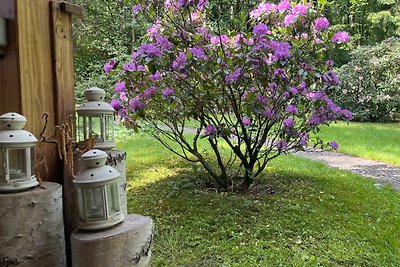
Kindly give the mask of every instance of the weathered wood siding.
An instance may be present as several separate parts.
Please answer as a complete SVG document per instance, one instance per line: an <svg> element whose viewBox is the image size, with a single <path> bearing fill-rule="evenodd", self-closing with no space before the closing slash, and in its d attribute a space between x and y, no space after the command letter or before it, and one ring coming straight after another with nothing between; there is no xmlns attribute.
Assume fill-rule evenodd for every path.
<svg viewBox="0 0 400 267"><path fill-rule="evenodd" d="M25 115L28 121L25 128L39 138L44 123L42 115L48 112L48 127L45 134L50 135L53 131L55 126L64 123L74 114L74 79L71 14L61 11L59 1L39 0L14 0L15 20L7 20L8 40L5 57L0 60L0 114L13 111ZM47 164L49 171L44 179L48 181L55 181L62 182L62 171L55 145L46 146L48 151Z"/></svg>

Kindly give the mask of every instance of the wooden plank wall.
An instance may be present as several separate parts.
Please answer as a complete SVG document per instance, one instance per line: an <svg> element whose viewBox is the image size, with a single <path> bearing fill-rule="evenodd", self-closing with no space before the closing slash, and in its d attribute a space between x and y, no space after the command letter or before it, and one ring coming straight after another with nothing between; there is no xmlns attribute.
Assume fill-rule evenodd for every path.
<svg viewBox="0 0 400 267"><path fill-rule="evenodd" d="M27 118L28 122L26 128L38 136L42 130L43 126L42 113L49 113L49 126L55 126L55 108L53 88L51 46L51 41L49 11L49 5L48 1L42 0L17 0L18 43L19 45L19 56L22 106L22 112Z"/></svg>
<svg viewBox="0 0 400 267"><path fill-rule="evenodd" d="M60 2L47 0L14 0L15 20L8 20L8 37L9 41L4 59L0 59L0 114L12 111L20 113L26 117L28 121L25 129L32 132L38 139L44 125L43 114L48 113L48 126L44 135L49 136L53 133L55 126L65 123L74 113L75 108L74 85L73 52L71 14L60 10ZM47 175L43 178L47 181L53 181L62 183L62 165L58 157L58 153L54 144L46 144Z"/></svg>
<svg viewBox="0 0 400 267"><path fill-rule="evenodd" d="M15 20L7 20L7 34L8 44L5 49L5 53L4 58L0 59L0 115L9 112L22 112L22 108L20 88L20 82L18 74L19 72L18 58L17 41L17 24Z"/></svg>

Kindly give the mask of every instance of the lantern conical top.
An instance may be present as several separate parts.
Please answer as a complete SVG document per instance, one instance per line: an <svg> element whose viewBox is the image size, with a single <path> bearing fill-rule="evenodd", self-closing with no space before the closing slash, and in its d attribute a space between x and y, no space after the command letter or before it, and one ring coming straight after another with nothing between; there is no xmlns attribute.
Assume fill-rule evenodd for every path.
<svg viewBox="0 0 400 267"><path fill-rule="evenodd" d="M97 87L92 87L86 90L85 90L84 94L87 100L90 101L104 101L105 95L106 95L104 90Z"/></svg>
<svg viewBox="0 0 400 267"><path fill-rule="evenodd" d="M87 168L94 168L104 166L106 162L108 156L107 153L101 150L97 149L93 149L93 150L88 151L82 155L81 162L82 160L82 165Z"/></svg>
<svg viewBox="0 0 400 267"><path fill-rule="evenodd" d="M27 121L25 117L19 114L14 112L9 112L11 113L7 113L0 116L0 130L22 130L24 126L25 126Z"/></svg>
<svg viewBox="0 0 400 267"><path fill-rule="evenodd" d="M97 149L93 149L83 154L81 160L83 170L78 173L76 179L73 181L78 184L103 183L114 180L121 175L119 172L110 166L105 165L107 157L107 153L103 151Z"/></svg>
<svg viewBox="0 0 400 267"><path fill-rule="evenodd" d="M104 90L97 87L93 87L86 90L85 90L84 94L87 100L87 102L81 104L77 109L77 111L78 115L83 116L99 116L103 114L114 114L115 111L110 104L104 101L105 97L105 92Z"/></svg>
<svg viewBox="0 0 400 267"><path fill-rule="evenodd" d="M25 117L15 112L10 112L12 113L7 113L0 116L0 147L31 147L35 145L38 140L36 138L33 134L25 130L22 130L25 125L27 121Z"/></svg>

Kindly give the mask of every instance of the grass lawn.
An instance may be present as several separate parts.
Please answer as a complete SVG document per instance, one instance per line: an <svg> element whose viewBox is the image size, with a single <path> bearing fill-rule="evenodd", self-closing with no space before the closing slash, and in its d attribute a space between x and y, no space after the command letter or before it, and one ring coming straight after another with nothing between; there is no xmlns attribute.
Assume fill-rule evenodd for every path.
<svg viewBox="0 0 400 267"><path fill-rule="evenodd" d="M357 123L353 122L348 124L344 122L339 122L328 127L323 127L322 131L319 135L322 139L328 141L335 140L339 143L339 147L338 151L351 155L355 155L385 162L395 165L400 166L400 123L389 123L385 124L377 123Z"/></svg>
<svg viewBox="0 0 400 267"><path fill-rule="evenodd" d="M329 168L322 164L290 156L284 156L273 161L251 190L245 194L237 194L226 192L218 192L205 186L195 178L206 175L201 172L194 172L190 164L176 157L162 147L154 140L142 134L136 134L131 137L121 136L117 147L128 151L128 209L130 213L138 213L150 216L155 220L156 234L152 257L153 266L264 266L399 266L400 258L400 195L387 187L375 187L373 181L342 171Z"/></svg>

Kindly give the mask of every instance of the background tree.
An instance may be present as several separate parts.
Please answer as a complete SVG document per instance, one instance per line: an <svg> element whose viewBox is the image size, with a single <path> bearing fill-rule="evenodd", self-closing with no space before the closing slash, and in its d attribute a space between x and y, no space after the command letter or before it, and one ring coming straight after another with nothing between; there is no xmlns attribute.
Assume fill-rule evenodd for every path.
<svg viewBox="0 0 400 267"><path fill-rule="evenodd" d="M351 52L351 60L337 71L341 78L341 90L331 95L334 100L341 105L347 107L353 112L355 121L367 121L378 122L393 121L400 118L400 95L399 91L400 85L400 40L397 38L391 38L379 44L371 46L359 46Z"/></svg>
<svg viewBox="0 0 400 267"><path fill-rule="evenodd" d="M73 3L78 4L84 7L86 11L86 17L82 20L78 20L74 21L74 44L75 54L76 84L77 100L83 99L83 91L88 88L95 85L103 88L110 93L112 89L109 85L109 81L106 81L102 69L105 62L112 58L123 60L120 55L125 55L130 53L134 47L140 44L140 36L143 36L146 25L143 21L137 21L133 18L131 6L125 0L72 0Z"/></svg>
<svg viewBox="0 0 400 267"><path fill-rule="evenodd" d="M359 45L373 45L378 43L389 37L400 36L400 2L396 0L329 0L327 1L318 1L325 4L325 13L332 25L333 29L338 30L344 30L350 33L351 37L351 49ZM338 49L334 49L329 52L329 56L334 59L339 67L350 60L349 50Z"/></svg>

